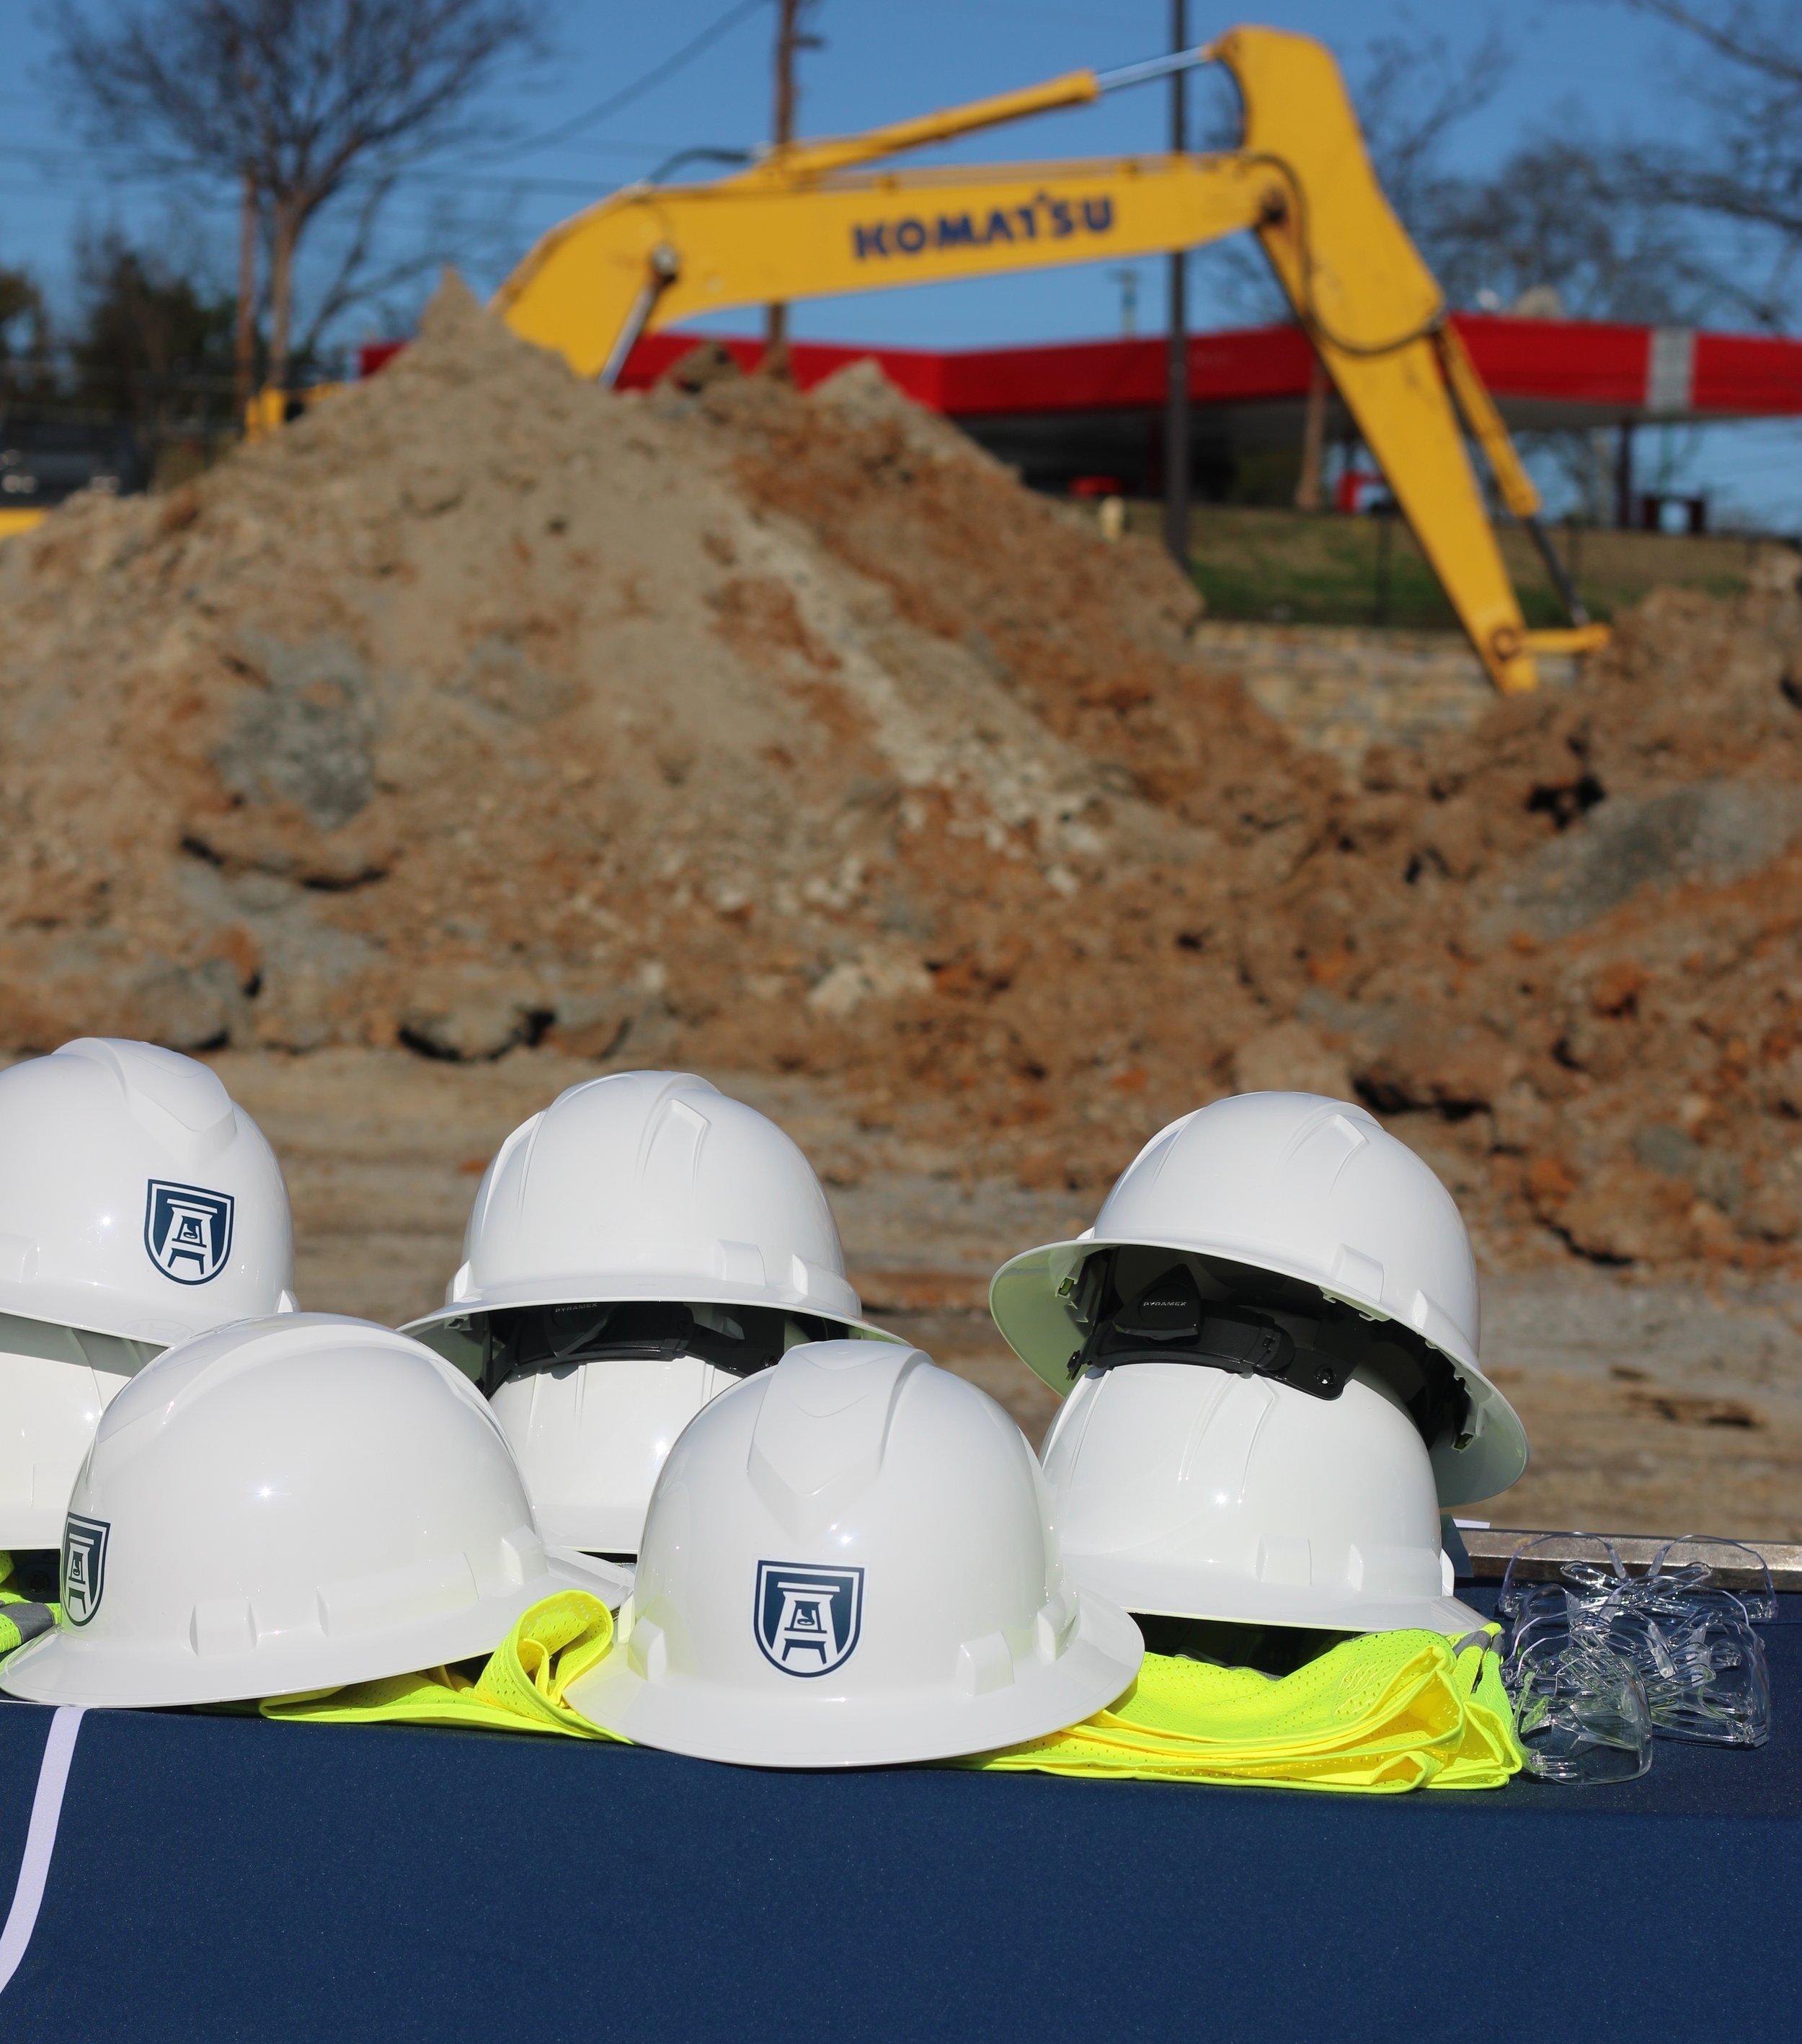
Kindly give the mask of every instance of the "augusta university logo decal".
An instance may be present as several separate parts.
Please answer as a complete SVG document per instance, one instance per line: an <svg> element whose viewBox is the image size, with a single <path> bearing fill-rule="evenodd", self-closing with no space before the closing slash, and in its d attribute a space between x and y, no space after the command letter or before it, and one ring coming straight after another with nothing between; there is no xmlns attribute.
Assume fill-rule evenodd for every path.
<svg viewBox="0 0 1802 2044"><path fill-rule="evenodd" d="M63 1602L65 1615L71 1624L85 1626L97 1613L103 1593L109 1524L71 1513L66 1521L63 1558Z"/></svg>
<svg viewBox="0 0 1802 2044"><path fill-rule="evenodd" d="M224 1268L230 1252L234 1209L233 1197L189 1185L153 1180L148 1182L144 1226L144 1244L151 1259L166 1275L178 1283L197 1285L210 1281Z"/></svg>
<svg viewBox="0 0 1802 2044"><path fill-rule="evenodd" d="M864 1571L861 1567L836 1570L765 1561L758 1564L753 1622L759 1645L766 1658L782 1673L801 1677L819 1677L844 1664L857 1646L860 1633Z"/></svg>

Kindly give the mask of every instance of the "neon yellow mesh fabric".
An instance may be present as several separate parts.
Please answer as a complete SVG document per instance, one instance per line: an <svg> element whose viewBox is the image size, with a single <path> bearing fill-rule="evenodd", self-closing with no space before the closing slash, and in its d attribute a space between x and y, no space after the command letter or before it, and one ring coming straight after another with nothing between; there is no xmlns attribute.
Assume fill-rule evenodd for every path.
<svg viewBox="0 0 1802 2044"><path fill-rule="evenodd" d="M585 1591L569 1590L540 1602L525 1612L473 1682L454 1669L437 1669L328 1691L264 1700L261 1714L276 1720L347 1723L389 1722L477 1727L498 1731L547 1732L585 1739L616 1740L618 1736L588 1722L563 1701L566 1686L610 1650L614 1638L613 1619L604 1604Z"/></svg>
<svg viewBox="0 0 1802 2044"><path fill-rule="evenodd" d="M1182 1658L1147 1655L1134 1685L1110 1708L1068 1729L997 1754L947 1764L995 1771L1041 1770L1100 1778L1182 1780L1384 1793L1421 1787L1470 1789L1500 1787L1523 1765L1493 1646L1497 1627L1463 1642L1424 1631L1390 1632L1353 1639L1281 1680ZM474 1681L454 1669L438 1669L325 1692L263 1700L262 1715L281 1721L424 1723L546 1733L629 1743L578 1714L564 1699L567 1686L612 1650L615 1626L605 1604L586 1593L570 1589L527 1611Z"/></svg>
<svg viewBox="0 0 1802 2044"><path fill-rule="evenodd" d="M0 1549L0 1660L20 1645L61 1621L61 1606L55 1602L40 1604L34 1602L18 1587L12 1554ZM11 1616L6 1615L8 1606L25 1607Z"/></svg>
<svg viewBox="0 0 1802 2044"><path fill-rule="evenodd" d="M1516 1734L1511 1704L1501 1679L1501 1659L1494 1646L1501 1628L1493 1624L1486 1628L1481 1644L1467 1642L1455 1654L1453 1682L1465 1705L1465 1735L1456 1756L1443 1773L1426 1785L1432 1788L1476 1788L1501 1786L1525 1764Z"/></svg>
<svg viewBox="0 0 1802 2044"><path fill-rule="evenodd" d="M1090 1777L1233 1782L1382 1794L1426 1786L1471 1788L1501 1786L1520 1765L1490 1627L1482 1643L1465 1646L1426 1631L1375 1634L1348 1641L1280 1681L1252 1671L1148 1654L1135 1684L1110 1708L1056 1735L961 1764L990 1769L1049 1771Z"/></svg>

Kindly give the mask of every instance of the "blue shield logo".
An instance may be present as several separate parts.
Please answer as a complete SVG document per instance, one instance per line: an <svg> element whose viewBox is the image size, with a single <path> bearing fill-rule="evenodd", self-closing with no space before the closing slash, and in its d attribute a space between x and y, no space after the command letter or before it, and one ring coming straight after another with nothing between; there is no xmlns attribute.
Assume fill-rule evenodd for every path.
<svg viewBox="0 0 1802 2044"><path fill-rule="evenodd" d="M763 1654L780 1672L803 1678L821 1676L843 1665L855 1648L860 1636L864 1572L861 1567L836 1569L765 1561L758 1564L753 1626Z"/></svg>
<svg viewBox="0 0 1802 2044"><path fill-rule="evenodd" d="M73 1626L86 1625L97 1613L103 1593L105 1558L110 1524L71 1513L66 1520L63 1558L62 1600L65 1615Z"/></svg>
<svg viewBox="0 0 1802 2044"><path fill-rule="evenodd" d="M148 1182L144 1226L144 1243L151 1260L164 1274L179 1284L197 1285L210 1281L224 1268L230 1253L235 1202L232 1196L192 1186L154 1180Z"/></svg>

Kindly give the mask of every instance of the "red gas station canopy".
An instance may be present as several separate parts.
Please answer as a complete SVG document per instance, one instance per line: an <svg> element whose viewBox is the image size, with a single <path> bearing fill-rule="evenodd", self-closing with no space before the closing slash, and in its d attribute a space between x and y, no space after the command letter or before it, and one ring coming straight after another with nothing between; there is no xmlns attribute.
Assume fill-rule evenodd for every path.
<svg viewBox="0 0 1802 2044"><path fill-rule="evenodd" d="M1703 421L1802 414L1802 340L1596 322L1541 321L1459 313L1454 322L1511 425L1527 428L1645 422ZM952 417L986 418L1156 409L1164 399L1164 341L1158 337L945 352L795 342L789 351L794 377L804 389L856 360L873 358L896 386L918 401ZM1311 352L1297 327L1282 325L1196 334L1189 343L1190 396L1198 407L1302 401L1308 390ZM647 335L634 350L620 382L625 388L648 386L696 344L697 336L673 331ZM722 344L748 370L761 357L761 341L729 338Z"/></svg>
<svg viewBox="0 0 1802 2044"><path fill-rule="evenodd" d="M858 360L873 359L901 391L953 420L1033 486L1058 491L1097 487L1153 495L1162 488L1165 340L1155 336L1007 348L939 351L796 342L789 349L792 375L803 390ZM1454 321L1509 427L1518 432L1726 421L1802 416L1802 340L1703 332L1694 329L1459 313ZM1286 324L1194 334L1188 344L1193 480L1203 495L1228 494L1242 463L1299 447L1312 369L1311 352L1298 327ZM704 338L676 329L642 337L628 358L623 387L648 387ZM1324 421L1330 440L1351 444L1355 428L1334 395ZM761 359L761 341L735 336L718 342L746 371ZM383 343L362 351L362 373L378 368L396 346Z"/></svg>

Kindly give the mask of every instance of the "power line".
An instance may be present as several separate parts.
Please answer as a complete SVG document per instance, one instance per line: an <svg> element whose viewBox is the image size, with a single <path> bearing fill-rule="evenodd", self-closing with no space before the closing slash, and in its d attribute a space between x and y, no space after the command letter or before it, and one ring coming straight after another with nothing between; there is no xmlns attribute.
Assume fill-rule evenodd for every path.
<svg viewBox="0 0 1802 2044"><path fill-rule="evenodd" d="M739 23L769 3L770 0L736 0L736 3L673 55L598 105L535 136L468 154L466 161L493 161L553 146L608 118L681 71Z"/></svg>
<svg viewBox="0 0 1802 2044"><path fill-rule="evenodd" d="M612 116L676 75L744 20L769 4L770 0L735 0L735 4L666 59L604 101L535 136L462 153L459 161L465 163L500 162L520 155L556 147ZM113 171L103 155L90 152L78 158L52 145L0 144L0 157L27 160L50 170L60 157L64 172L90 185L110 189L137 181L137 175L121 164ZM530 190L564 196L592 194L592 182L552 179L471 177L460 171L433 171L421 167L409 172L410 181L447 188ZM587 142L592 152L621 157L665 155L671 146Z"/></svg>
<svg viewBox="0 0 1802 2044"><path fill-rule="evenodd" d="M56 180L56 189L47 191L42 185L6 184L6 190L36 197L42 202L73 202L91 194L145 190L159 182L138 167L48 148L0 144L0 166L13 161L28 164ZM608 190L604 177L571 173L546 175L497 171L487 175L420 166L407 171L396 198L411 190L595 198ZM664 160L680 146L673 142L593 144L595 155L625 160ZM236 198L206 191L197 179L189 186L190 202L213 207L236 205ZM737 150L702 152L722 160L748 161L748 152Z"/></svg>

